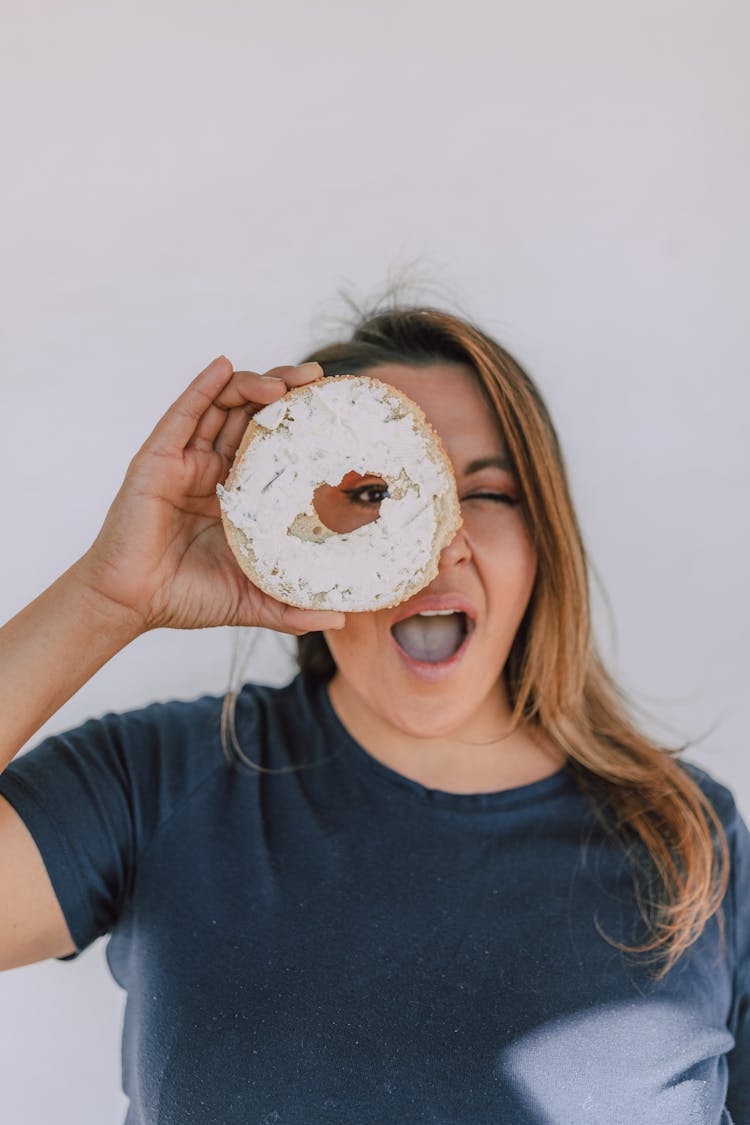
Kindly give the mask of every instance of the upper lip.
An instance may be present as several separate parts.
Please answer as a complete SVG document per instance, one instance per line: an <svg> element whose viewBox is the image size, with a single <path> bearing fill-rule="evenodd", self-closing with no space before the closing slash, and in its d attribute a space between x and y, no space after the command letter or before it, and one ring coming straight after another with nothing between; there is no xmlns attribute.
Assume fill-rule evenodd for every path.
<svg viewBox="0 0 750 1125"><path fill-rule="evenodd" d="M467 623L475 624L478 616L478 611L472 602L460 595L451 593L426 595L411 600L398 608L391 623L393 625L400 621L417 614L424 610L453 610L464 613L467 618Z"/></svg>

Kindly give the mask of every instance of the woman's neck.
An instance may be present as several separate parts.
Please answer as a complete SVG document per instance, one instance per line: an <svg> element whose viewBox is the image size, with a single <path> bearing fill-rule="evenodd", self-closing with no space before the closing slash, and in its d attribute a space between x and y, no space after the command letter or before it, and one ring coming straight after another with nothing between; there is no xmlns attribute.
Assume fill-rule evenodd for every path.
<svg viewBox="0 0 750 1125"><path fill-rule="evenodd" d="M458 793L492 792L532 783L559 771L567 760L564 752L532 735L528 728L506 733L510 725L510 715L505 698L492 700L482 713L448 735L437 738L414 737L388 722L364 702L337 673L327 686L330 702L337 716L352 737L374 758L399 773L429 788Z"/></svg>

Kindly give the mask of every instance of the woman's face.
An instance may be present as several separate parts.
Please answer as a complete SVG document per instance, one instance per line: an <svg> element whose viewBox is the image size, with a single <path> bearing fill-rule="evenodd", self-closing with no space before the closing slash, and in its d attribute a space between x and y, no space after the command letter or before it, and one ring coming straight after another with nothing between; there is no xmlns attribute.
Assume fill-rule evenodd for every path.
<svg viewBox="0 0 750 1125"><path fill-rule="evenodd" d="M446 363L420 368L388 363L362 372L395 386L419 405L440 437L455 474L463 525L440 555L438 576L426 587L400 606L376 611L347 613L345 628L324 634L337 668L328 690L343 712L368 718L382 731L394 727L406 734L427 739L496 725L510 714L501 676L512 642L530 599L536 574L537 558L518 505L518 485L507 467L490 465L468 474L469 462L487 458L505 459L504 443L495 414L483 398L475 376L468 367ZM469 600L477 610L476 625L462 658L447 676L434 683L419 676L400 657L391 634L391 625L410 603L429 594L457 594ZM357 478L350 474L337 490L328 487L315 498L319 515L333 530L342 531L376 519L386 482L376 476Z"/></svg>

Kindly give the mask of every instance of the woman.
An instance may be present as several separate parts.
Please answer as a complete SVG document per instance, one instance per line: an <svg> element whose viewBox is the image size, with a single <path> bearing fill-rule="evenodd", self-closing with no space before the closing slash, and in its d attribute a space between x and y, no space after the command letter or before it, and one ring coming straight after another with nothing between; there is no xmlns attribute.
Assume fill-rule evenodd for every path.
<svg viewBox="0 0 750 1125"><path fill-rule="evenodd" d="M126 1123L490 1123L750 1123L750 836L727 787L637 732L590 636L586 563L557 437L537 388L508 353L471 323L433 308L395 308L363 318L350 340L318 350L301 366L242 373L221 356L200 374L163 417L134 458L97 539L81 558L0 632L3 712L0 838L1 964L7 968L49 957L70 959L105 932L110 970L127 992L122 1083L131 1103ZM223 537L215 488L225 478L250 415L291 388L321 376L365 372L394 385L419 404L440 435L456 474L463 526L441 555L438 577L404 606L368 613L316 612L286 607L254 588L238 569ZM245 683L242 691L111 714L49 739L8 765L23 743L108 659L146 629L255 625L298 636L299 674L284 688ZM319 498L335 531L375 518L385 485L375 475L326 489ZM451 625L437 617L394 627L397 618L436 608L459 609L475 620L463 657L425 672Z"/></svg>

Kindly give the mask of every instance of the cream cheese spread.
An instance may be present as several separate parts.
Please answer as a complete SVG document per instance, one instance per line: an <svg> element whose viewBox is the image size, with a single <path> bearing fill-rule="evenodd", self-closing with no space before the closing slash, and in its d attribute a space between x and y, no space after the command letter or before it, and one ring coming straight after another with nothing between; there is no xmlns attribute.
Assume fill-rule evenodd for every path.
<svg viewBox="0 0 750 1125"><path fill-rule="evenodd" d="M456 485L444 451L429 441L431 429L419 407L408 410L402 398L390 397L388 384L363 376L355 378L331 377L306 387L310 394L285 397L255 413L253 420L261 429L231 473L226 487L216 486L225 517L247 538L241 548L252 564L261 588L270 584L280 599L331 610L373 609L393 603L393 590L406 585L426 585L437 573L437 561L431 557L440 537L434 500ZM323 526L312 504L315 491L322 483L336 487L347 473L377 474L387 483L390 495L381 501L379 519L340 535ZM300 538L296 528L303 529L317 538Z"/></svg>

